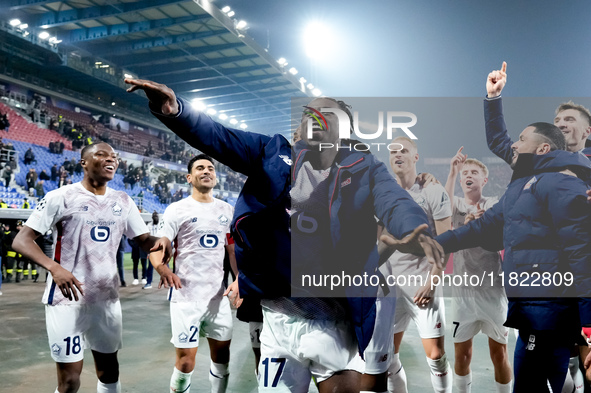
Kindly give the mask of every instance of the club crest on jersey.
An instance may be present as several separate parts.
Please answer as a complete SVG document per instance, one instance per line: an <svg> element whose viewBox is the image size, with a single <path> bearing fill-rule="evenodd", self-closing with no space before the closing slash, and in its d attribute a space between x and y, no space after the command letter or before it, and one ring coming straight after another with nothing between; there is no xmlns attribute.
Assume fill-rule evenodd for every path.
<svg viewBox="0 0 591 393"><path fill-rule="evenodd" d="M61 352L61 348L58 344L54 343L51 347L51 350L54 355L59 356Z"/></svg>
<svg viewBox="0 0 591 393"><path fill-rule="evenodd" d="M221 215L217 217L220 224L221 225L227 225L227 224L229 220L225 215L221 214Z"/></svg>
<svg viewBox="0 0 591 393"><path fill-rule="evenodd" d="M118 203L116 203L112 205L112 211L113 215L117 216L121 216L122 212L122 210L121 206L118 205Z"/></svg>
<svg viewBox="0 0 591 393"><path fill-rule="evenodd" d="M183 333L179 334L178 339L180 343L186 343L188 339L188 335L186 333L182 332Z"/></svg>
<svg viewBox="0 0 591 393"><path fill-rule="evenodd" d="M535 176L529 181L527 182L523 189L523 190L527 190L531 188L531 187L537 180L536 176Z"/></svg>
<svg viewBox="0 0 591 393"><path fill-rule="evenodd" d="M287 165L292 166L293 162L291 158L289 156L285 155L279 155L279 156Z"/></svg>

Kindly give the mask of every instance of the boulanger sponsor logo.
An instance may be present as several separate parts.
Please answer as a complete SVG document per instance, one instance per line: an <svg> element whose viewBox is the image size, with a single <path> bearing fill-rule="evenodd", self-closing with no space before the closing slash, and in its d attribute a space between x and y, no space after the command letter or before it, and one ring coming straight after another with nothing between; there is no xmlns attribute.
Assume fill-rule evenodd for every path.
<svg viewBox="0 0 591 393"><path fill-rule="evenodd" d="M91 236L91 239L96 242L105 242L108 240L110 233L110 228L106 226L97 226L92 228L90 232Z"/></svg>
<svg viewBox="0 0 591 393"><path fill-rule="evenodd" d="M178 341L181 343L186 343L188 339L188 335L185 333L183 332L178 335Z"/></svg>
<svg viewBox="0 0 591 393"><path fill-rule="evenodd" d="M219 241L217 236L213 234L207 234L203 236L202 236L199 241L200 245L204 248L214 248L218 245Z"/></svg>

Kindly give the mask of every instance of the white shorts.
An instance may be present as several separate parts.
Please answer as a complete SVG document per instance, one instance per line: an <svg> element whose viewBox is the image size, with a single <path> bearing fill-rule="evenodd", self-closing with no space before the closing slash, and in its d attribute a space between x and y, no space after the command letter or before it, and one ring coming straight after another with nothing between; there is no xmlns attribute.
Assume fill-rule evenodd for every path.
<svg viewBox="0 0 591 393"><path fill-rule="evenodd" d="M507 316L508 302L503 290L491 293L479 292L474 294L473 289L468 289L473 292L468 294L466 289L462 289L454 288L452 300L453 334L454 343L461 343L469 340L481 331L495 341L501 344L507 344L509 328L503 326Z"/></svg>
<svg viewBox="0 0 591 393"><path fill-rule="evenodd" d="M396 291L393 287L387 297L378 297L376 300L376 320L372 337L364 353L365 365L365 374L379 375L387 371L390 365L392 356L394 352L394 345L393 341L396 304Z"/></svg>
<svg viewBox="0 0 591 393"><path fill-rule="evenodd" d="M413 298L404 290L397 288L397 302L396 307L394 333L404 332L407 328L411 320L415 321L421 339L426 339L443 337L445 333L445 309L444 300L441 293L441 287L437 287L433 297L427 307L419 307L413 302Z"/></svg>
<svg viewBox="0 0 591 393"><path fill-rule="evenodd" d="M232 337L233 322L229 300L225 297L216 297L208 303L204 302L170 302L170 310L172 334L171 342L177 348L196 348L199 344L199 337L206 337L220 341L229 341Z"/></svg>
<svg viewBox="0 0 591 393"><path fill-rule="evenodd" d="M262 331L263 326L263 322L249 322L250 337L252 348L260 348L261 346L260 336Z"/></svg>
<svg viewBox="0 0 591 393"><path fill-rule="evenodd" d="M122 346L122 318L120 301L113 302L85 304L55 305L45 305L46 325L51 355L54 360L59 363L71 363L83 360L83 350L89 348L94 351L107 354L117 352Z"/></svg>
<svg viewBox="0 0 591 393"><path fill-rule="evenodd" d="M357 342L353 328L350 323L342 321L310 320L275 312L263 307L263 329L261 335L261 358L258 377L259 392L308 392L311 375L315 377L317 382L323 382L337 372L345 370L352 370L362 373L366 367L357 353Z"/></svg>

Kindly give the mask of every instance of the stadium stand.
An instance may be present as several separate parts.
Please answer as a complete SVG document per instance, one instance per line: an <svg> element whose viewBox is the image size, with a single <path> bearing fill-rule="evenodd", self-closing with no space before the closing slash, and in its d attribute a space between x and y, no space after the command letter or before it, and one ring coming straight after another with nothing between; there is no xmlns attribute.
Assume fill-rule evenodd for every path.
<svg viewBox="0 0 591 393"><path fill-rule="evenodd" d="M17 187L0 187L0 196L10 207L21 207L25 197L29 198L32 209L36 206L38 196L36 190L27 190L25 177L32 167L39 174L44 169L48 175L55 164L61 171L66 161L79 162L79 151L74 151L72 141L56 131L45 128L45 124L33 122L31 117L26 115L26 105L16 108L0 102L0 112L8 114L11 124L8 132L0 131L4 143L12 145L17 153L17 167L14 178ZM143 160L129 160L136 170L141 169L145 171L150 159L144 156L150 148L153 156L159 157L165 154L171 146L181 152L170 157L178 160L182 163L188 161L192 155L198 152L179 140L168 140L163 143L163 139L136 129L126 132L108 127L94 120L92 116L48 104L43 106L50 122L67 123L78 132L84 133L83 141L88 134L94 142L105 139L120 151L124 151L143 156ZM113 189L125 191L134 199L142 211L162 213L171 199L155 194L154 184L163 178L162 172L154 174L148 171L149 181L128 182L124 173L117 173L109 184ZM226 199L234 205L237 193L246 178L219 164L218 171L219 184L215 191L217 196L221 198L223 191L232 191ZM165 188L169 189L171 197L178 189L184 189L184 174L179 173L168 177ZM43 186L45 193L60 187L59 177L55 180L45 180ZM59 155L49 150L49 144L56 141L64 142L65 148ZM73 183L82 180L83 174L70 171L66 179ZM35 156L35 161L25 165L24 156L29 147ZM183 195L187 195L185 189Z"/></svg>

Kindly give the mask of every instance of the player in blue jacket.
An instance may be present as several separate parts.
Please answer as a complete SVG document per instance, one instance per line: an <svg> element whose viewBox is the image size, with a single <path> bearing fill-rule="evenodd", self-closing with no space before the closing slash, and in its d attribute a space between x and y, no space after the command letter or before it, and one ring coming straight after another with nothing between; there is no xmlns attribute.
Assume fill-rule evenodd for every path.
<svg viewBox="0 0 591 393"><path fill-rule="evenodd" d="M343 285L336 293L340 298L317 292L302 284L303 274L321 275L341 272L351 275L376 274L378 258L376 243L377 216L394 236L407 239L426 251L431 263L442 263L443 253L425 231L426 218L421 208L396 183L384 165L372 155L345 148L339 150L338 117L325 113L325 128L316 124L308 131L308 114L302 117L302 140L293 147L281 135L269 136L228 128L195 111L168 87L150 81L127 79L132 91L143 88L149 98L152 111L168 127L193 146L248 177L236 204L232 228L239 271L240 295L262 297L264 324L261 336L261 362L259 366L259 391L307 391L311 375L315 376L321 393L330 391L359 392L360 373L364 368L356 354L357 350L363 354L374 328L376 286ZM348 112L347 104L326 98L317 98L307 106L312 109L335 108ZM321 148L320 143L332 143L332 148ZM340 145L348 147L350 142L342 140Z"/></svg>
<svg viewBox="0 0 591 393"><path fill-rule="evenodd" d="M585 193L588 188L586 184L591 178L591 164L583 155L563 151L567 145L560 129L548 123L534 123L523 130L518 141L512 145L513 156L512 160L513 176L506 192L498 203L486 212L481 218L455 230L440 235L435 239L449 252L479 246L492 251L505 248L503 267L504 283L509 301L509 307L506 325L520 330L514 356L515 392L548 392L547 380L555 393L561 391L568 368L570 350L574 341L580 333L580 326L591 326L591 275L588 270L591 259L591 207L587 204Z"/></svg>
<svg viewBox="0 0 591 393"><path fill-rule="evenodd" d="M504 120L501 93L507 81L507 63L503 62L502 68L491 72L487 77L487 97L484 101L484 106L487 143L491 151L510 165L512 159L512 151L511 146L513 142L508 135ZM559 105L555 112L554 124L562 131L566 141L566 150L579 153L591 159L591 141L587 139L591 132L591 112L583 106L569 101ZM590 351L584 340L580 338L576 341L579 345L573 348L569 362L569 374L564 388L569 391L571 385L576 386L575 393L581 393L584 389L583 377L579 367L579 352L582 360L589 355Z"/></svg>

